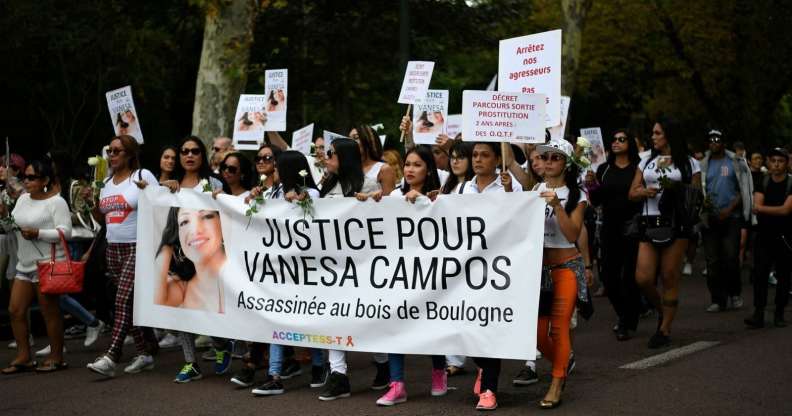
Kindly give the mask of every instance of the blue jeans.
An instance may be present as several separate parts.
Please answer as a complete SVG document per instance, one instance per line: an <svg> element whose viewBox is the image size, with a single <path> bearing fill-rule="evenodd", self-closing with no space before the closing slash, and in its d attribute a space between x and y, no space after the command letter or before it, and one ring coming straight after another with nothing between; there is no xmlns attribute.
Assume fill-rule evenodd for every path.
<svg viewBox="0 0 792 416"><path fill-rule="evenodd" d="M86 325L90 325L96 321L96 318L75 299L68 295L61 295L59 299L59 304L61 311L69 313Z"/></svg>
<svg viewBox="0 0 792 416"><path fill-rule="evenodd" d="M404 354L399 354L389 353L388 356L389 369L390 373L390 378L392 382L404 382L404 361L405 357ZM440 355L431 355L432 367L435 370L445 370L445 357Z"/></svg>
<svg viewBox="0 0 792 416"><path fill-rule="evenodd" d="M269 353L269 367L268 374L272 376L280 376L284 360L284 345L270 344ZM324 366L325 359L324 358L324 350L310 348L312 366L316 366L319 367Z"/></svg>

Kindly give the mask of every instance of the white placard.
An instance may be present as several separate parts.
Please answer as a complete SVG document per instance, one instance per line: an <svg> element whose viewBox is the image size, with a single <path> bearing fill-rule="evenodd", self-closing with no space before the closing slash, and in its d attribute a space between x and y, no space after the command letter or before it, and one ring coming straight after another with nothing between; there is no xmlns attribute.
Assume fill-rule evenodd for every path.
<svg viewBox="0 0 792 416"><path fill-rule="evenodd" d="M144 141L137 113L134 104L131 88L131 86L125 86L125 87L110 91L106 93L107 104L114 130L115 136L126 135L134 137L138 143L143 143Z"/></svg>
<svg viewBox="0 0 792 416"><path fill-rule="evenodd" d="M497 81L498 74L495 74L488 85L485 90L488 91L496 91Z"/></svg>
<svg viewBox="0 0 792 416"><path fill-rule="evenodd" d="M559 140L564 138L566 125L568 118L568 113L571 101L570 97L565 96L561 96L561 123L560 125L549 128L551 139L557 139Z"/></svg>
<svg viewBox="0 0 792 416"><path fill-rule="evenodd" d="M463 91L463 140L477 142L482 141L520 143L543 143L545 136L544 132L545 96L541 94L533 94L511 93L480 91Z"/></svg>
<svg viewBox="0 0 792 416"><path fill-rule="evenodd" d="M592 128L586 128L580 129L581 136L587 139L591 145L591 150L590 154L591 162L591 168L594 172L599 165L605 162L607 157L605 151L603 138L600 127L594 127Z"/></svg>
<svg viewBox="0 0 792 416"><path fill-rule="evenodd" d="M561 121L560 99L561 93L561 57L562 45L561 30L555 30L536 34L503 40L500 41L499 58L498 89L505 92L517 92L539 94L545 94L547 101L547 111L545 128L559 125Z"/></svg>
<svg viewBox="0 0 792 416"><path fill-rule="evenodd" d="M325 150L326 151L331 148L330 147L330 143L331 144L333 140L340 138L347 138L349 137L339 134L335 133L325 130L323 130L323 135Z"/></svg>
<svg viewBox="0 0 792 416"><path fill-rule="evenodd" d="M234 121L233 140L235 149L242 150L258 150L264 138L265 132L264 126L267 118L266 107L266 95L242 94L240 96Z"/></svg>
<svg viewBox="0 0 792 416"><path fill-rule="evenodd" d="M417 144L427 144L432 145L436 143L437 136L441 134L445 134L447 130L447 123L446 123L449 94L448 90L427 90L425 98L414 104L413 113L413 141Z"/></svg>
<svg viewBox="0 0 792 416"><path fill-rule="evenodd" d="M462 130L462 114L454 114L452 115L448 115L447 120L447 135L453 140Z"/></svg>
<svg viewBox="0 0 792 416"><path fill-rule="evenodd" d="M267 120L264 126L265 131L286 131L286 122L288 78L288 69L279 69L277 70L265 70L265 87Z"/></svg>
<svg viewBox="0 0 792 416"><path fill-rule="evenodd" d="M398 103L405 104L414 104L424 98L429 87L434 66L434 62L426 61L409 61L406 69L402 87L398 101Z"/></svg>
<svg viewBox="0 0 792 416"><path fill-rule="evenodd" d="M483 195L446 195L432 202L422 196L414 205L401 197L385 197L379 202L360 202L352 198L316 199L314 217L305 217L298 205L282 200L267 200L251 218L244 214L250 208L241 198L221 194L217 198L188 188L174 194L165 188L149 186L140 196L133 313L135 325L170 329L233 339L316 348L413 354L447 354L515 359L533 359L535 354L545 203L536 192L498 193ZM194 276L184 273L189 267L168 270L173 261L195 266ZM204 242L200 247L187 247L199 228Z"/></svg>
<svg viewBox="0 0 792 416"><path fill-rule="evenodd" d="M308 157L311 153L311 145L313 140L314 122L292 133L292 141L291 145L292 149L299 151Z"/></svg>
<svg viewBox="0 0 792 416"><path fill-rule="evenodd" d="M380 135L378 136L381 142L382 147L384 148L387 137L387 135Z"/></svg>

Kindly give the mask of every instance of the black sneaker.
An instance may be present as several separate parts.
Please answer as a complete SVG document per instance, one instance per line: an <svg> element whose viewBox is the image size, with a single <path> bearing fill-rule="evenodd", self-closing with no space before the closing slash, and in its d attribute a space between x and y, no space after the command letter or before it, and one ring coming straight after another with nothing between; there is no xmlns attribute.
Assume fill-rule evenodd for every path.
<svg viewBox="0 0 792 416"><path fill-rule="evenodd" d="M658 330L650 339L648 343L648 349L657 349L669 346L671 344L671 340L669 336L663 334Z"/></svg>
<svg viewBox="0 0 792 416"><path fill-rule="evenodd" d="M292 358L284 360L283 367L281 372L280 379L287 380L302 374L302 370L300 364L295 359Z"/></svg>
<svg viewBox="0 0 792 416"><path fill-rule="evenodd" d="M389 362L383 363L376 363L377 372L371 386L371 390L383 390L389 387L390 379Z"/></svg>
<svg viewBox="0 0 792 416"><path fill-rule="evenodd" d="M311 373L311 377L310 388L316 388L324 386L327 378L327 372L325 366L312 366Z"/></svg>
<svg viewBox="0 0 792 416"><path fill-rule="evenodd" d="M348 377L344 374L336 372L332 372L327 379L322 392L318 398L323 401L329 401L341 398L345 398L351 396L351 390Z"/></svg>
<svg viewBox="0 0 792 416"><path fill-rule="evenodd" d="M242 387L248 387L252 386L254 382L255 368L250 366L244 365L239 372L234 374L230 381L235 384Z"/></svg>
<svg viewBox="0 0 792 416"><path fill-rule="evenodd" d="M280 380L270 377L263 384L257 387L252 390L252 394L257 395L263 395L267 396L272 395L279 395L284 393L284 387Z"/></svg>
<svg viewBox="0 0 792 416"><path fill-rule="evenodd" d="M763 310L760 312L755 311L751 317L744 319L744 323L751 329L759 329L764 327L764 312Z"/></svg>
<svg viewBox="0 0 792 416"><path fill-rule="evenodd" d="M538 376L536 372L532 368L525 366L520 371L517 375L513 380L513 385L518 386L525 386L533 384L538 382Z"/></svg>
<svg viewBox="0 0 792 416"><path fill-rule="evenodd" d="M619 341L625 341L630 339L631 337L629 331L625 325L619 324L618 327L615 332L616 339Z"/></svg>

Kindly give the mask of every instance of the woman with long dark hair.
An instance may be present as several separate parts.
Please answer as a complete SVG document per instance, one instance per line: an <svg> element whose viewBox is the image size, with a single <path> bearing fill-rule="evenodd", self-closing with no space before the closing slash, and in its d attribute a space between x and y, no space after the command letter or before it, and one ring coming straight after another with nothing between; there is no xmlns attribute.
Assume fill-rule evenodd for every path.
<svg viewBox="0 0 792 416"><path fill-rule="evenodd" d="M388 195L395 187L396 179L396 175L392 168L382 161L383 152L382 145L378 136L370 126L366 125L358 125L349 132L349 137L357 142L360 147L361 158L364 174L368 177L378 182L384 195Z"/></svg>
<svg viewBox="0 0 792 416"><path fill-rule="evenodd" d="M451 173L442 187L440 193L444 194L461 193L466 183L472 179L474 175L472 160L473 143L458 140L452 146L450 152L450 163Z"/></svg>
<svg viewBox="0 0 792 416"><path fill-rule="evenodd" d="M245 198L249 195L254 183L254 174L251 162L248 158L241 153L237 152L232 152L226 154L219 166L219 170L224 182L223 192L227 194Z"/></svg>
<svg viewBox="0 0 792 416"><path fill-rule="evenodd" d="M203 191L205 187L204 182L213 190L222 189L223 185L222 182L212 176L211 168L208 162L208 157L206 147L199 137L193 136L189 136L182 140L179 146L179 163L177 163L174 172L173 179L162 182L162 185L166 186L174 192L182 188L191 188L199 191Z"/></svg>
<svg viewBox="0 0 792 416"><path fill-rule="evenodd" d="M160 150L159 167L155 173L160 183L174 178L174 172L176 168L178 155L179 151L175 145L166 145Z"/></svg>
<svg viewBox="0 0 792 416"><path fill-rule="evenodd" d="M659 313L656 332L649 340L648 347L654 349L670 345L671 326L677 311L679 294L678 282L681 274L682 263L693 226L677 220L674 208L682 194L678 190L685 183L700 189L700 169L697 161L687 155L684 139L676 123L666 118L662 118L654 124L652 136L653 146L650 154L642 158L635 173L629 194L630 199L637 202L643 201L641 212L641 234L637 259L636 280L643 293ZM656 287L658 264L663 288L662 294Z"/></svg>
<svg viewBox="0 0 792 416"><path fill-rule="evenodd" d="M602 206L601 248L602 246L601 274L608 297L618 317L618 322L614 331L618 341L630 339L630 331L636 331L641 307L640 293L635 282L635 265L637 256L638 242L626 235L625 231L633 218L640 208L638 204L629 200L629 191L640 159L636 142L626 129L617 129L610 144L610 152L606 162L598 167L596 174L589 172L586 177L586 184L593 206Z"/></svg>

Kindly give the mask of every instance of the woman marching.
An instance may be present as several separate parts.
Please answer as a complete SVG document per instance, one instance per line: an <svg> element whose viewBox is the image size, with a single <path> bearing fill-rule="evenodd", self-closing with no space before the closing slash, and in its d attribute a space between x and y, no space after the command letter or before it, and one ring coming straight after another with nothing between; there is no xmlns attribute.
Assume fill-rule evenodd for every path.
<svg viewBox="0 0 792 416"><path fill-rule="evenodd" d="M383 194L386 195L393 191L396 181L396 174L390 166L382 161L383 152L381 143L379 138L370 126L366 125L359 125L350 131L349 137L357 142L360 148L361 158L364 174L379 183L382 189Z"/></svg>
<svg viewBox="0 0 792 416"><path fill-rule="evenodd" d="M643 201L641 212L641 227L636 272L636 280L644 295L659 312L657 329L647 344L652 349L668 346L671 342L670 337L671 328L678 306L679 289L678 285L684 256L693 225L680 220L675 208L683 194L678 191L684 183L700 189L700 171L698 163L686 154L686 146L674 122L662 119L653 125L653 147L650 154L643 158L639 164L632 183L629 196L632 201ZM663 292L659 292L655 286L658 264L660 270Z"/></svg>
<svg viewBox="0 0 792 416"><path fill-rule="evenodd" d="M154 362L151 352L147 348L142 329L132 326L132 312L134 287L137 232L137 210L141 184L158 182L151 172L140 167L138 143L132 136L122 135L113 138L108 149L109 165L113 173L101 189L94 213L96 219L105 222L107 243L106 256L108 273L117 288L115 303L115 316L110 346L106 353L87 365L89 369L107 377L114 377L116 366L121 358L124 341L128 332L133 336L138 355L124 370L127 374L153 369Z"/></svg>

